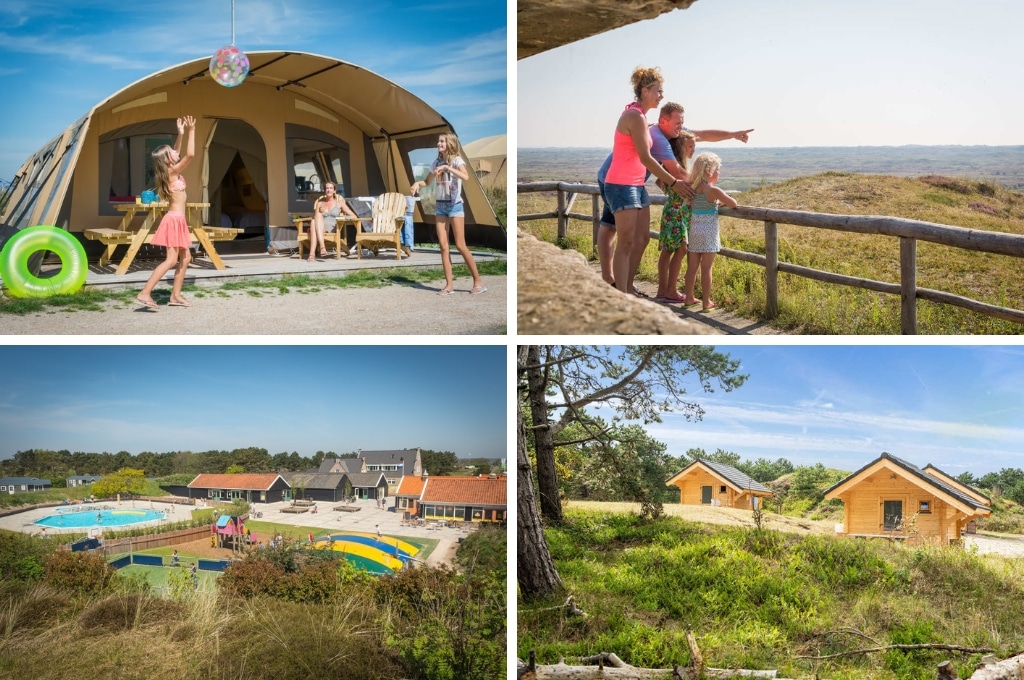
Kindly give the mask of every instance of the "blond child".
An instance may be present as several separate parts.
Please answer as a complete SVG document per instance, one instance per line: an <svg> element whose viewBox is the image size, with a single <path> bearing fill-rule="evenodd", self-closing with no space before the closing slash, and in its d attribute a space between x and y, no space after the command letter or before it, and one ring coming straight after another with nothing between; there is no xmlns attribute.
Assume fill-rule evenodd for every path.
<svg viewBox="0 0 1024 680"><path fill-rule="evenodd" d="M658 285L657 299L669 302L682 302L685 298L677 289L679 275L684 257L687 251L687 242L691 216L691 209L688 199L676 191L672 186L666 190L666 202L662 212L661 229L659 240ZM673 173L680 182L688 181L689 161L695 152L696 135L684 129L678 137L668 140L679 166L678 171Z"/></svg>
<svg viewBox="0 0 1024 680"><path fill-rule="evenodd" d="M715 184L719 179L721 160L715 153L703 152L696 157L690 172L690 183L694 193L692 201L692 215L689 236L689 248L685 281L685 305L693 305L699 301L693 295L698 268L701 276L702 310L710 310L717 306L710 296L712 284L712 270L715 254L721 249L719 229L718 206L723 204L729 207L736 207L738 203Z"/></svg>
<svg viewBox="0 0 1024 680"><path fill-rule="evenodd" d="M168 202L169 206L152 239L152 244L165 246L167 250L166 259L157 266L136 299L139 303L155 311L158 306L152 297L152 290L162 277L177 264L169 306L191 307L191 303L184 299L181 294L185 273L191 258L191 237L185 215L186 201L186 184L181 174L190 163L195 154L195 119L191 116L177 119L178 133L174 147L163 145L152 153L156 187L160 199ZM187 128L188 138L185 156L180 155L182 137Z"/></svg>
<svg viewBox="0 0 1024 680"><path fill-rule="evenodd" d="M446 283L444 288L438 291L437 295L450 295L453 291L453 278L448 237L448 224L451 224L456 247L468 268L473 279L473 286L470 293L476 295L487 291L479 274L471 253L466 245L464 232L465 214L461 194L462 182L469 180L469 171L466 164L459 155L459 142L455 134L450 132L439 135L437 145L438 153L425 180L415 182L411 187L411 194L416 197L420 189L437 180L435 216L437 233Z"/></svg>

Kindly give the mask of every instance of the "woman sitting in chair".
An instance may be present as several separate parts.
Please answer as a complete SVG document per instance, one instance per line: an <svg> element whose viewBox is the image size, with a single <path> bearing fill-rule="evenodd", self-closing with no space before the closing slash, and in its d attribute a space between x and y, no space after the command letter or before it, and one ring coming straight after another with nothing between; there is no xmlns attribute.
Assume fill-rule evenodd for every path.
<svg viewBox="0 0 1024 680"><path fill-rule="evenodd" d="M310 226L310 246L308 262L314 262L318 244L321 257L327 257L325 233L332 233L337 227L337 219L342 213L351 217L357 217L354 211L348 206L343 197L337 194L335 184L327 181L324 188L325 193L314 205L313 216Z"/></svg>

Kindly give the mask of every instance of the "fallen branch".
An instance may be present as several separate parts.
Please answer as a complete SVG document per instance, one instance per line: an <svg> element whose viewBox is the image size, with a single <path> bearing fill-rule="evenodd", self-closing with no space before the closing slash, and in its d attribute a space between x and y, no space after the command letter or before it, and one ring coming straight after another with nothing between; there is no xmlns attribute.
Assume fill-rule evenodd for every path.
<svg viewBox="0 0 1024 680"><path fill-rule="evenodd" d="M988 663L982 667L978 669L970 676L969 680L1005 680L1013 678L1020 678L1024 677L1024 654L1020 654L1001 661Z"/></svg>
<svg viewBox="0 0 1024 680"><path fill-rule="evenodd" d="M977 653L987 653L995 650L988 648L974 648L938 643L923 643L921 644L895 644L849 651L820 656L797 656L796 659L823 660L861 654L874 653L891 650L911 651L929 649L938 650L953 651L970 654Z"/></svg>
<svg viewBox="0 0 1024 680"><path fill-rule="evenodd" d="M534 613L562 609L566 609L568 614L572 616L578 616L585 617L587 616L586 612L579 607L576 603L573 596L569 595L563 604L551 607L526 610L520 610L521 614Z"/></svg>
<svg viewBox="0 0 1024 680"><path fill-rule="evenodd" d="M706 667L701 652L691 631L687 631L687 642L691 656L689 666L663 669L637 668L625 663L615 653L603 653L579 659L580 666L569 666L561 658L556 665L541 666L536 664L535 652L531 650L529 663L525 664L520 660L518 666L518 680L681 680L751 678L768 680L777 678L777 670L720 669Z"/></svg>

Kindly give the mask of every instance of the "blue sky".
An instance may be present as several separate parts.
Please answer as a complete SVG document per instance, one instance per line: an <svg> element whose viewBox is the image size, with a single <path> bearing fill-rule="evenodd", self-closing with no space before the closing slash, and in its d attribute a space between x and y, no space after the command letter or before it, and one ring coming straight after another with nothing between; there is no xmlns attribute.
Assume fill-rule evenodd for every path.
<svg viewBox="0 0 1024 680"><path fill-rule="evenodd" d="M110 94L158 70L206 55L231 42L231 0L178 0L174 2L94 0L3 0L0 4L0 90L6 94L0 112L0 178L9 181L28 156ZM506 78L507 30L506 3L492 0L337 2L333 0L309 3L286 0L235 0L235 44L245 51L292 49L330 56L367 68L416 94L449 120L464 142L506 132L507 101Z"/></svg>
<svg viewBox="0 0 1024 680"><path fill-rule="evenodd" d="M718 391L707 395L687 389L707 411L702 421L688 423L681 416L664 415L664 422L647 426L651 436L668 445L669 454L679 455L694 447L710 452L719 448L740 454L744 460L785 458L796 464L821 464L853 472L886 451L921 466L931 463L955 476L967 470L977 475L1007 467L1024 468L1024 346L718 346L717 350L741 361L741 372L750 376L745 385L731 392Z"/></svg>
<svg viewBox="0 0 1024 680"><path fill-rule="evenodd" d="M1001 0L785 0L699 0L686 10L672 12L518 61L518 147L611 146L615 121L632 96L629 77L635 66L660 66L665 77L665 98L685 105L687 125L694 128L754 129L750 146L840 146L920 144L1024 145L1024 90L1020 87L1024 53L1020 50L1024 3Z"/></svg>
<svg viewBox="0 0 1024 680"><path fill-rule="evenodd" d="M377 347L325 346L317 339L304 346L4 346L4 367L0 397L0 459L29 448L112 453L225 450L250 446L264 447L272 455L284 451L311 457L318 450L342 453L363 449L420 448L453 451L461 457L506 458L506 347L410 347Z"/></svg>

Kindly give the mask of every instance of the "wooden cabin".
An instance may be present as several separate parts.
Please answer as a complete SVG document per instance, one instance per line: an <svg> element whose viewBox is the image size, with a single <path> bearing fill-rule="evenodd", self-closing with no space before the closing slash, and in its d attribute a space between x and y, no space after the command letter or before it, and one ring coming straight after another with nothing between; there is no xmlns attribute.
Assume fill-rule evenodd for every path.
<svg viewBox="0 0 1024 680"><path fill-rule="evenodd" d="M700 460L696 460L669 479L666 484L677 486L680 490L680 504L709 505L747 509L754 508L754 498L770 497L773 493L770 489L737 469L726 464Z"/></svg>
<svg viewBox="0 0 1024 680"><path fill-rule="evenodd" d="M931 466L924 470L889 453L883 453L880 457L827 490L824 498L842 500L844 504L844 521L836 532L852 536L916 537L945 545L959 540L967 525L977 518L990 515L989 501L979 492L956 481L950 476Z"/></svg>

